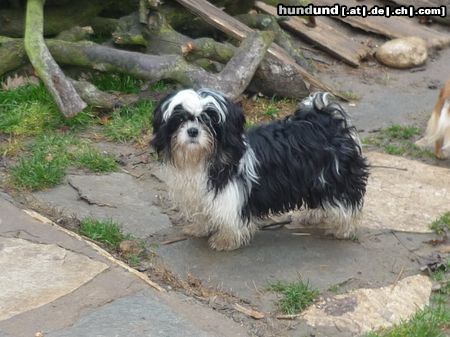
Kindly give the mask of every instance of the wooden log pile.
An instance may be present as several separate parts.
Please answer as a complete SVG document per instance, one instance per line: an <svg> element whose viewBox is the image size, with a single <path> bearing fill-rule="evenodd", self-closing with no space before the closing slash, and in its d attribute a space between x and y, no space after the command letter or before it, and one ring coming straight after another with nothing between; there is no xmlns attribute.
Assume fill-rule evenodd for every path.
<svg viewBox="0 0 450 337"><path fill-rule="evenodd" d="M347 33L331 22L336 19L358 29L392 38L412 33L425 39L430 47L442 48L450 43L450 36L403 18L372 17L363 19L355 17L337 18L319 17L314 19L301 17L278 18L274 1L200 0L140 0L138 4L131 0L112 0L102 1L82 0L75 2L67 0L6 0L0 4L0 76L4 76L30 63L35 72L46 86L64 117L71 117L83 110L88 104L109 109L136 102L139 98L132 95L118 95L102 92L89 82L71 79L64 72L64 66L77 66L98 71L128 74L152 83L159 80L167 80L194 88L209 87L223 92L232 99L237 99L247 88L270 96L303 98L313 90L325 90L340 95L331 85L318 79L310 62L305 57L288 32L306 41L352 67L358 67L371 53L370 48L349 38ZM280 2L290 5L302 5L303 0L288 0ZM334 4L333 0L313 0L315 4L327 5ZM92 37L106 36L107 43L92 42ZM357 5L356 0L344 0L345 5Z"/></svg>

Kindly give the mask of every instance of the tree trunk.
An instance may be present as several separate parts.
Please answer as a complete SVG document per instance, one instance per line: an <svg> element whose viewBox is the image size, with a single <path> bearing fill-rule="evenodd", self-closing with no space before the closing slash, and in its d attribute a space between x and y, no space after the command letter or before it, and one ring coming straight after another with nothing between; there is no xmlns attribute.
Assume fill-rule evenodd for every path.
<svg viewBox="0 0 450 337"><path fill-rule="evenodd" d="M60 111L67 117L71 117L82 111L87 105L81 99L70 81L67 80L64 74L52 57L45 43L43 36L43 7L46 0L28 0L26 14L27 20L25 30L25 34L24 45L29 59L38 75L44 83L55 101Z"/></svg>

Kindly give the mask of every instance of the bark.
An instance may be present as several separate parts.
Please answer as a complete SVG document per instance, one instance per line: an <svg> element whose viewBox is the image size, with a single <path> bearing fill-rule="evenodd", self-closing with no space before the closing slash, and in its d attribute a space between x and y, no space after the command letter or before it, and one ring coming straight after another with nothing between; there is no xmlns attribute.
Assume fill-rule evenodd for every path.
<svg viewBox="0 0 450 337"><path fill-rule="evenodd" d="M92 27L88 26L83 27L75 26L68 30L60 32L56 37L56 39L74 42L85 40L91 36L94 33Z"/></svg>
<svg viewBox="0 0 450 337"><path fill-rule="evenodd" d="M5 38L0 36L0 76L8 72L16 69L27 63L28 59L24 51L23 40Z"/></svg>
<svg viewBox="0 0 450 337"><path fill-rule="evenodd" d="M81 99L77 93L71 82L67 80L64 74L52 57L45 43L43 36L43 7L46 0L28 0L26 14L27 20L25 30L25 35L24 44L28 57L36 72L43 82L54 99L60 111L67 117L71 117L82 111L87 105Z"/></svg>
<svg viewBox="0 0 450 337"><path fill-rule="evenodd" d="M110 18L102 17L94 17L89 21L89 25L93 28L94 32L96 35L107 36L111 36L111 34L115 31L117 26L119 23L119 19Z"/></svg>

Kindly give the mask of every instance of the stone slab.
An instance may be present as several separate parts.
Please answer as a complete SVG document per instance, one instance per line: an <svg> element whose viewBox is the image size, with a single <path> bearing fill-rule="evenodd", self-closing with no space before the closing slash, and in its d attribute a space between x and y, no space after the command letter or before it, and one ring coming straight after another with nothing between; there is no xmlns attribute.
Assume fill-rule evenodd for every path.
<svg viewBox="0 0 450 337"><path fill-rule="evenodd" d="M394 282L400 272L407 276L418 272L420 264L417 260L417 255L427 255L429 247L424 247L423 242L430 239L430 235L409 233L395 235L390 232L367 232L360 237L358 242L347 240L337 240L318 234L307 236L297 236L294 231L285 230L259 231L249 246L230 252L219 252L211 250L208 246L206 239L190 239L170 245L160 246L157 252L165 266L183 278L190 274L198 278L206 285L213 286L238 295L270 310L276 309L273 305L266 306L265 301L266 295L264 291L269 284L278 281L292 282L299 279L308 280L312 286L324 290L334 285L344 283L350 280L372 287L382 286Z"/></svg>
<svg viewBox="0 0 450 337"><path fill-rule="evenodd" d="M228 331L220 332L200 328L180 315L162 300L149 291L143 291L126 297L118 299L97 309L93 312L83 316L73 325L64 329L47 333L45 337L83 337L87 336L92 337L117 336L150 337L198 337L231 336ZM239 333L234 336L245 336Z"/></svg>
<svg viewBox="0 0 450 337"><path fill-rule="evenodd" d="M358 289L348 293L321 299L305 311L302 316L310 326L317 327L335 327L339 330L345 330L349 331L353 334L361 335L371 331L390 327L401 322L409 319L419 310L428 305L432 287L431 281L427 276L417 275L402 279L398 282L386 287L371 289Z"/></svg>
<svg viewBox="0 0 450 337"><path fill-rule="evenodd" d="M372 152L366 154L372 167L365 201L363 227L390 229L411 232L430 232L430 224L443 213L450 211L450 169L429 165L418 161L385 154Z"/></svg>
<svg viewBox="0 0 450 337"><path fill-rule="evenodd" d="M0 237L0 284L0 321L51 302L60 297L75 290L109 267L105 263L92 260L85 256L71 252L56 245L38 244L21 239Z"/></svg>
<svg viewBox="0 0 450 337"><path fill-rule="evenodd" d="M81 219L88 217L99 219L111 219L119 223L125 232L140 238L144 238L171 227L171 223L167 215L162 213L160 209L155 204L158 192L147 182L142 182L127 174L121 173L114 173L107 175L68 175L68 184L60 186L50 190L33 194L38 200L63 211L67 215L74 215Z"/></svg>

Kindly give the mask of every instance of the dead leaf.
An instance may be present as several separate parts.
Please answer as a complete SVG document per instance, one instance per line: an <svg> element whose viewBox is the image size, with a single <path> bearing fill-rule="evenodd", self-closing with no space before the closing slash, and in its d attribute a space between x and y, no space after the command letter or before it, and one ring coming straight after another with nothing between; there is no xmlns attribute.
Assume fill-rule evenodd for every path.
<svg viewBox="0 0 450 337"><path fill-rule="evenodd" d="M23 76L15 74L13 77L9 76L5 80L2 85L2 89L6 91L13 90L26 85L31 84L35 84L35 85L39 84L39 80L37 77L33 76Z"/></svg>

